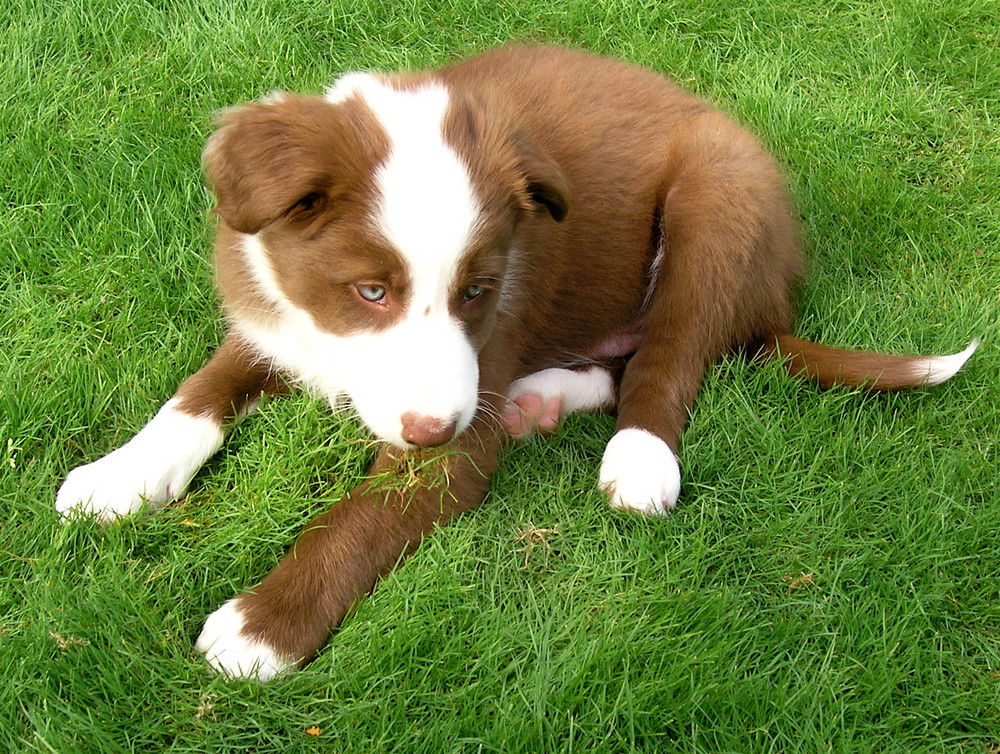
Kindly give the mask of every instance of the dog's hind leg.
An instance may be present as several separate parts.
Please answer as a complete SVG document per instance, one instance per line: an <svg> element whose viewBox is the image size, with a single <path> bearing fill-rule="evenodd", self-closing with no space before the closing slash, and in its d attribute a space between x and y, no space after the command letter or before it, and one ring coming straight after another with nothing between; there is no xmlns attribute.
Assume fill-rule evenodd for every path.
<svg viewBox="0 0 1000 754"><path fill-rule="evenodd" d="M626 359L635 352L640 340L641 322L637 321L628 327L611 333L580 357L580 365L568 368L558 367L544 369L515 380L507 392L508 403L502 416L504 430L513 437L522 439L534 433L549 434L555 431L563 418L573 413L613 410L617 404L617 387Z"/></svg>
<svg viewBox="0 0 1000 754"><path fill-rule="evenodd" d="M676 454L679 438L707 366L735 347L758 342L769 334L787 331L791 323L790 289L799 271L800 257L795 230L780 174L770 158L750 135L722 116L712 112L687 125L666 177L660 221L660 241L650 292L644 309L638 348L626 366L620 386L616 433L606 448L598 479L615 506L662 514L675 504L680 490L680 472Z"/></svg>
<svg viewBox="0 0 1000 754"><path fill-rule="evenodd" d="M262 392L284 392L287 388L266 362L259 360L250 348L231 334L206 365L183 383L175 394L145 426L126 444L96 461L72 470L57 492L56 509L64 515L91 515L106 521L136 512L144 505L156 507L182 496L195 473L221 446L229 423L255 410Z"/></svg>
<svg viewBox="0 0 1000 754"><path fill-rule="evenodd" d="M612 370L602 365L593 365L580 369L552 368L539 371L517 380L512 384L507 394L509 402L502 416L504 429L513 437L521 438L536 432L547 434L555 431L561 419L572 413L613 409L616 401L615 379Z"/></svg>

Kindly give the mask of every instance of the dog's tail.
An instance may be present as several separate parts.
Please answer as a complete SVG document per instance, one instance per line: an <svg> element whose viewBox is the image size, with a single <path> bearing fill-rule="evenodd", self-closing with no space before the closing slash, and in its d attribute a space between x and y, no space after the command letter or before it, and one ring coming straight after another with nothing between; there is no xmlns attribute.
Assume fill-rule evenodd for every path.
<svg viewBox="0 0 1000 754"><path fill-rule="evenodd" d="M840 349L800 339L788 334L777 334L772 342L764 344L764 354L781 362L792 376L814 380L825 388L836 386L859 387L887 391L937 385L954 376L979 346L979 340L974 340L963 352L941 356L898 356L866 351Z"/></svg>

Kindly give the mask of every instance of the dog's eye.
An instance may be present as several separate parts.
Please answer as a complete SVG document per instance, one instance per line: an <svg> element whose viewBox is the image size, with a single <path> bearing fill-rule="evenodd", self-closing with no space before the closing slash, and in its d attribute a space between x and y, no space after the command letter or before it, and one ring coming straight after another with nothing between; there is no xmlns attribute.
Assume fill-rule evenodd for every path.
<svg viewBox="0 0 1000 754"><path fill-rule="evenodd" d="M463 296L464 300L468 302L478 297L485 292L485 287L477 284L473 284L464 289Z"/></svg>
<svg viewBox="0 0 1000 754"><path fill-rule="evenodd" d="M302 215L308 215L323 209L326 202L326 197L324 193L317 191L308 194L295 203L290 210L291 214Z"/></svg>
<svg viewBox="0 0 1000 754"><path fill-rule="evenodd" d="M372 303L385 304L386 290L384 286L376 284L358 284L356 287L358 294L365 300Z"/></svg>

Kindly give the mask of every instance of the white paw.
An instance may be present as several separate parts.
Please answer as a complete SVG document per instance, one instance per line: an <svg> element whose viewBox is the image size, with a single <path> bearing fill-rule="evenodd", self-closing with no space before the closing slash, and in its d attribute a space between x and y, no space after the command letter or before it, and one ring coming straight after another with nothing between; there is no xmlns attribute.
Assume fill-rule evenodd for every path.
<svg viewBox="0 0 1000 754"><path fill-rule="evenodd" d="M651 433L641 429L631 428L618 431L606 447L599 473L599 485L608 495L613 506L636 510L648 515L665 513L675 505L680 491L680 470L674 453L664 441Z"/></svg>
<svg viewBox="0 0 1000 754"><path fill-rule="evenodd" d="M244 621L238 607L238 599L232 599L225 603L208 617L194 647L202 653L213 668L226 675L239 678L254 678L261 681L267 681L295 665L281 657L264 642L244 636L242 630Z"/></svg>
<svg viewBox="0 0 1000 754"><path fill-rule="evenodd" d="M609 371L602 367L596 366L585 370L575 370L552 368L531 374L512 383L508 391L508 402L502 415L502 420L505 430L514 437L524 437L536 431L547 433L555 431L563 417L579 411L594 411L613 407L615 403L614 381Z"/></svg>
<svg viewBox="0 0 1000 754"><path fill-rule="evenodd" d="M145 504L156 507L183 495L191 479L204 462L222 446L223 433L218 424L210 419L195 417L177 410L173 400L168 402L146 426L125 445L100 459L71 471L56 494L56 509L64 516L75 514L90 515L107 522L135 512Z"/></svg>
<svg viewBox="0 0 1000 754"><path fill-rule="evenodd" d="M564 416L579 411L594 411L611 407L615 404L614 381L608 369L598 366L582 370L551 368L534 373L515 381L508 390L508 399L514 401L528 393L538 394L543 400L553 398L560 398L562 402L562 412Z"/></svg>

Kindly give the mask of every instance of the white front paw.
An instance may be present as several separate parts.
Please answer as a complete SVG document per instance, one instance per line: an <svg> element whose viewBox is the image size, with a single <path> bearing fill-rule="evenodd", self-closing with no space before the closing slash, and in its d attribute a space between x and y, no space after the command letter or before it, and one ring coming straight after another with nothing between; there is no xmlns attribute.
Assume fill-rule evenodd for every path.
<svg viewBox="0 0 1000 754"><path fill-rule="evenodd" d="M282 672L293 667L294 663L284 659L263 641L246 637L242 632L244 621L240 612L238 598L228 601L208 617L195 646L198 651L204 654L211 666L225 675L241 678L255 678L261 681L267 681Z"/></svg>
<svg viewBox="0 0 1000 754"><path fill-rule="evenodd" d="M599 474L599 485L608 495L613 506L636 510L648 515L665 513L675 505L680 491L680 470L675 455L668 445L658 437L642 429L630 428L618 431L606 447Z"/></svg>
<svg viewBox="0 0 1000 754"><path fill-rule="evenodd" d="M137 512L146 501L155 506L172 498L166 486L149 480L138 463L123 447L92 463L73 469L59 488L56 498L56 508L65 518L77 514L92 516L105 522Z"/></svg>
<svg viewBox="0 0 1000 754"><path fill-rule="evenodd" d="M169 401L142 430L125 445L100 459L71 471L57 493L56 508L64 517L76 513L94 516L103 521L109 521L136 512L146 503L152 506L158 506L182 496L196 471L222 444L223 432L217 423L206 418L192 416L176 409L174 401Z"/></svg>

